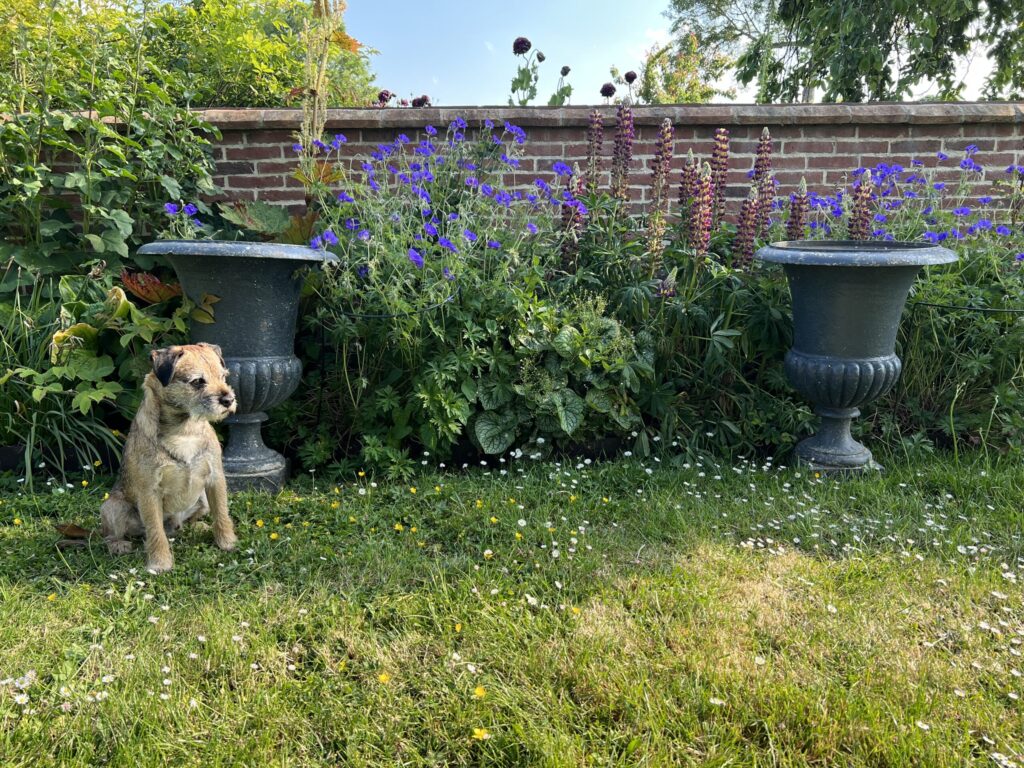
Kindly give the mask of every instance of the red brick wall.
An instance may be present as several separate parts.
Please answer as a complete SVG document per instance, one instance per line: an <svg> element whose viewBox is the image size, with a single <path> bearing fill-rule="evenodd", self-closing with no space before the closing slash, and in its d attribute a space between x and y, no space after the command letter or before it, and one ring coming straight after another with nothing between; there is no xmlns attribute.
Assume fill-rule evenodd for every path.
<svg viewBox="0 0 1024 768"><path fill-rule="evenodd" d="M855 168L885 162L909 166L914 156L933 166L937 151L949 154L947 177L952 178L966 145L978 146L977 160L987 171L976 179L975 195L988 192L1010 164L1024 164L1024 103L888 104L861 105L713 105L634 107L636 136L632 182L634 199L646 200L654 141L662 120L669 117L675 128L676 167L680 167L689 148L706 160L710 155L712 133L719 125L731 130L730 199L746 196L746 171L752 167L757 141L763 127L768 127L774 140L774 166L782 195L793 189L805 177L809 188L825 193ZM505 119L526 129L528 141L517 183L529 185L538 174L550 179L550 166L557 160L582 163L586 153L586 134L591 107L350 109L329 111L327 134L344 133L349 141L343 149L346 158L369 153L380 143L392 141L400 131L413 135L427 123L442 128L461 115L473 128L489 118L500 124ZM299 110L206 110L204 117L222 131L222 140L217 144L218 180L229 198L302 203L301 185L289 176L295 168L292 146L302 118ZM615 107L600 106L605 125L605 167L607 171L615 125Z"/></svg>

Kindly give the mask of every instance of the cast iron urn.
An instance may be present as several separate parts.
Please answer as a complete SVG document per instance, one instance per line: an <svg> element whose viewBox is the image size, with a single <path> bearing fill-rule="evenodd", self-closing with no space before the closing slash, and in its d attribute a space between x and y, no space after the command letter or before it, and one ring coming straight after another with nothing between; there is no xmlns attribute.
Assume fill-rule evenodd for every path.
<svg viewBox="0 0 1024 768"><path fill-rule="evenodd" d="M164 240L141 246L139 253L165 256L177 273L185 295L202 307L205 297L216 297L210 306L213 322L190 322L190 340L220 345L238 403L237 413L225 420L230 429L223 459L229 490L279 490L288 476L286 457L264 445L260 426L267 418L265 411L285 401L299 385L302 364L293 352L301 282L300 268L320 262L337 260L332 254L302 246L251 242L185 241Z"/></svg>
<svg viewBox="0 0 1024 768"><path fill-rule="evenodd" d="M799 443L794 450L798 461L824 471L857 471L876 466L869 450L851 436L850 427L861 406L890 391L901 373L901 362L895 353L895 341L900 318L914 280L923 266L954 262L958 258L950 250L929 244L876 241L798 241L778 242L761 248L755 256L761 261L783 264L791 292L794 341L785 358L785 372L792 386L812 402L822 424L817 433Z"/></svg>

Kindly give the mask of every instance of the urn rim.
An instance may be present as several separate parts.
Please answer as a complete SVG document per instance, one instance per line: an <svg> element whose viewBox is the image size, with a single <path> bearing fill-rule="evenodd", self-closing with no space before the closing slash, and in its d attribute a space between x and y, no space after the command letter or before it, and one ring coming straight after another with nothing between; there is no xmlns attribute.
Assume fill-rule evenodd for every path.
<svg viewBox="0 0 1024 768"><path fill-rule="evenodd" d="M270 259L312 262L336 262L339 258L329 251L313 249L307 246L266 242L248 241L178 240L159 240L145 244L138 249L138 253L146 255L185 256L211 256L216 257Z"/></svg>
<svg viewBox="0 0 1024 768"><path fill-rule="evenodd" d="M900 241L814 240L776 241L759 249L755 255L758 260L786 265L870 267L920 267L954 262L958 260L957 254L946 248L928 243Z"/></svg>

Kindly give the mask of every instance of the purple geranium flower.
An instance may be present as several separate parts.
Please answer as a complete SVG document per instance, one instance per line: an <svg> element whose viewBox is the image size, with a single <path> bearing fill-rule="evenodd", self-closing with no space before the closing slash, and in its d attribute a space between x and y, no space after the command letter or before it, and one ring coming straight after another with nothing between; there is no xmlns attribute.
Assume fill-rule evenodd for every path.
<svg viewBox="0 0 1024 768"><path fill-rule="evenodd" d="M177 215L179 213L180 209L179 205L175 203L171 202L164 203L164 209L167 214L171 216Z"/></svg>
<svg viewBox="0 0 1024 768"><path fill-rule="evenodd" d="M424 265L424 261L422 256L415 248L410 248L408 252L408 257L411 262L418 268L422 269Z"/></svg>

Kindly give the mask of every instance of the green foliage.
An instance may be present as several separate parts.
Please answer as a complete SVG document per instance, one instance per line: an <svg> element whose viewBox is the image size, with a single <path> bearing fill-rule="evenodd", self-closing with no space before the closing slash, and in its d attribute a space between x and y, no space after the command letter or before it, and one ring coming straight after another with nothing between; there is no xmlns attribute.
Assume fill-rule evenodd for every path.
<svg viewBox="0 0 1024 768"><path fill-rule="evenodd" d="M300 0L208 0L197 2L133 3L126 0L9 0L0 11L0 80L25 84L36 79L32 71L41 52L51 59L53 74L75 72L83 59L96 61L97 73L115 72L116 59L108 71L105 56L111 48L130 53L140 33L145 39L145 58L151 66L142 79L161 85L162 78L180 83L172 95L176 105L196 107L282 107L294 103L306 85L306 27L314 22L313 4ZM328 64L325 99L332 106L366 105L376 97L368 59L374 52L346 34L342 28L335 31ZM75 102L63 103L62 88L53 88L54 108L76 108Z"/></svg>
<svg viewBox="0 0 1024 768"><path fill-rule="evenodd" d="M645 457L668 449L697 454L751 455L784 452L813 429L814 416L783 377L783 355L792 342L788 290L781 269L749 266L734 250L737 229L723 217L703 257L689 240L694 211L674 220L658 253L652 253L648 217L631 215L623 203L602 191L584 200L586 213L578 228L564 204L561 224L541 210L499 204L499 176L518 161L518 135L505 146L460 138L467 127L456 120L445 137L402 138L370 161L361 177L345 176L341 205L324 184L318 210L325 240L341 261L316 280L305 308L306 388L281 412L279 436L308 466L385 466L394 477L408 475L421 449L444 460L502 454L537 456L569 450L593 454L625 448ZM878 237L939 239L960 226L965 256L956 269L934 270L916 287L914 301L948 305L952 310L913 304L899 340L907 369L897 390L866 409L861 427L876 432L876 439L917 454L962 440L1019 451L1022 356L1021 314L978 312L984 308L1024 307L1016 250L1024 251L1016 228L997 227L996 210L1020 210L1022 174L1015 174L1005 200L989 200L966 217L963 210L979 167L972 149L961 166L959 182L936 186L931 167L882 165L853 180L872 178L876 195L859 215L876 222ZM842 237L851 227L851 189L813 195L806 237ZM788 205L783 197L762 239L783 239ZM536 200L564 197L566 187L537 186ZM536 236L523 234L528 220L540 227ZM481 247L491 239L503 243L498 250ZM410 245L423 264L410 263Z"/></svg>
<svg viewBox="0 0 1024 768"><path fill-rule="evenodd" d="M910 3L900 0L878 0L867 5L816 0L671 0L669 11L677 33L695 33L713 49L736 55L736 75L741 84L757 83L759 102L806 101L813 93L825 101L900 100L925 81L937 83L939 99L959 99L964 83L957 76L957 65L976 48L986 48L994 66L986 86L987 97L1019 98L1024 89L1024 45L1018 32L1024 20L1024 6L1013 0L950 2L938 0Z"/></svg>
<svg viewBox="0 0 1024 768"><path fill-rule="evenodd" d="M12 116L0 122L0 264L12 261L39 274L60 274L81 269L83 264L99 256L113 267L130 262L135 247L151 235L153 226L162 216L163 200L214 192L208 137L217 131L175 103L184 85L173 73L164 73L148 55L146 19L116 16L112 9L78 19L60 3L53 3L40 21L16 16L10 43L19 64L14 77L0 81L0 110Z"/></svg>
<svg viewBox="0 0 1024 768"><path fill-rule="evenodd" d="M642 101L651 104L676 103L708 103L716 96L735 98L735 89L722 90L714 86L732 64L732 59L710 46L702 46L696 35L691 32L659 48L652 49L646 56L640 76L639 96Z"/></svg>
<svg viewBox="0 0 1024 768"><path fill-rule="evenodd" d="M144 349L185 338L187 307L174 299L172 306L138 307L98 264L89 275L66 275L58 279L36 277L27 288L13 293L10 301L0 302L0 324L6 330L0 337L0 445L25 445L26 471L30 484L36 461L42 461L61 472L78 470L82 464L99 460L105 463L120 450L115 427L124 428L134 414L140 395L139 383L149 368Z"/></svg>
<svg viewBox="0 0 1024 768"><path fill-rule="evenodd" d="M163 4L157 13L153 43L154 56L166 69L181 72L189 81L188 102L196 107L276 107L293 103L306 84L304 30L313 20L313 4L302 0L205 0L201 3ZM370 51L348 36L343 28L337 31L329 63L327 103L333 106L367 105L376 95L369 67Z"/></svg>

